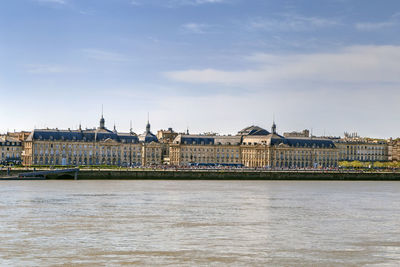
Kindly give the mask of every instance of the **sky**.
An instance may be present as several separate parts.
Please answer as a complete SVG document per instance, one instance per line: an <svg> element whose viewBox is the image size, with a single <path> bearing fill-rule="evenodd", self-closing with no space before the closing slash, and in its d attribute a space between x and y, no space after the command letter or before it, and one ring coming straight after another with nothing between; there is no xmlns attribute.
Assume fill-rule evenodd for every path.
<svg viewBox="0 0 400 267"><path fill-rule="evenodd" d="M355 0L1 0L0 8L0 132L46 128L75 129L80 124L85 128L98 127L102 104L107 128L112 129L115 124L118 131L128 132L132 120L134 132L144 132L148 112L153 132L171 127L180 132L188 128L191 133L215 132L223 134L235 134L244 127L256 125L269 129L275 117L278 133L311 129L314 135L343 136L343 132L357 132L362 136L385 138L400 137L400 0L373 1Z"/></svg>

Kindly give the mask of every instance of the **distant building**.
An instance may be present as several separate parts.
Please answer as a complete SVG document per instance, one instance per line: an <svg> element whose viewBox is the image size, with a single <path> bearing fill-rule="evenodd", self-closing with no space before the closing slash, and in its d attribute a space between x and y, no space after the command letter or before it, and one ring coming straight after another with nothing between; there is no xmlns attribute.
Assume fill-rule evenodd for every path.
<svg viewBox="0 0 400 267"><path fill-rule="evenodd" d="M139 135L139 141L142 145L142 164L143 166L154 165L158 165L162 163L162 147L159 142L158 138L151 132L149 120L147 123L145 132L143 134Z"/></svg>
<svg viewBox="0 0 400 267"><path fill-rule="evenodd" d="M242 161L245 166L252 167L290 168L314 168L321 167L325 168L338 166L338 151L335 145L331 140L305 137L285 138L277 133L275 122L271 128L271 132L266 135L250 134L243 137L241 148Z"/></svg>
<svg viewBox="0 0 400 267"><path fill-rule="evenodd" d="M7 163L20 164L21 162L22 146L22 142L17 138L6 135L2 136L0 136L0 164L9 164Z"/></svg>
<svg viewBox="0 0 400 267"><path fill-rule="evenodd" d="M102 115L99 128L82 130L80 126L78 130L67 130L49 129L35 130L30 133L25 142L25 146L23 158L23 164L27 166L44 165L106 165L123 166L142 165L159 164L161 161L161 149L158 143L158 139L150 131L150 123L147 124L145 133L138 137L132 130L128 133L118 133L114 126L114 131L108 130L105 126L105 121Z"/></svg>
<svg viewBox="0 0 400 267"><path fill-rule="evenodd" d="M28 131L22 131L18 132L9 132L8 131L7 136L11 137L16 138L22 142L25 141L28 136L29 136L30 132Z"/></svg>
<svg viewBox="0 0 400 267"><path fill-rule="evenodd" d="M389 140L388 145L388 160L391 161L395 161L400 162L400 139L395 139L397 140Z"/></svg>
<svg viewBox="0 0 400 267"><path fill-rule="evenodd" d="M338 167L338 151L335 145L331 140L302 137L296 138L286 138L277 134L275 122L270 132L257 126L251 126L239 131L236 136L192 135L178 135L170 147L170 157L172 165L209 164L232 165L243 165L249 167L292 168Z"/></svg>
<svg viewBox="0 0 400 267"><path fill-rule="evenodd" d="M240 150L240 146L241 136L227 136L205 135L197 135L179 134L170 146L170 164L173 165L207 164L232 165L241 165Z"/></svg>
<svg viewBox="0 0 400 267"><path fill-rule="evenodd" d="M170 158L169 154L170 148L169 150L170 145L173 141L178 135L179 134L172 129L173 128L169 128L166 130L159 130L157 133L157 137L161 145L162 155L162 160L163 164L170 164Z"/></svg>
<svg viewBox="0 0 400 267"><path fill-rule="evenodd" d="M169 128L166 130L161 130L157 131L157 136L158 140L162 143L172 143L175 138L179 134L172 129L173 128Z"/></svg>
<svg viewBox="0 0 400 267"><path fill-rule="evenodd" d="M334 140L335 144L339 149L339 161L363 161L367 162L384 161L388 161L389 159L388 143L384 140L380 140L367 138L360 138L356 132L351 134L345 133L345 137L338 140Z"/></svg>
<svg viewBox="0 0 400 267"><path fill-rule="evenodd" d="M306 129L300 132L292 131L294 132L287 132L282 135L285 137L310 137L310 131Z"/></svg>

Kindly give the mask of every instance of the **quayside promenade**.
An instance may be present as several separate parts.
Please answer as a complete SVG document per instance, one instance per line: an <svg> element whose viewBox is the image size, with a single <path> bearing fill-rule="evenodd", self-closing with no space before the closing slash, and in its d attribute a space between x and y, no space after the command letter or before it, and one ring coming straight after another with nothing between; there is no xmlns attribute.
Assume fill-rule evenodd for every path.
<svg viewBox="0 0 400 267"><path fill-rule="evenodd" d="M161 169L154 168L154 169L143 168L131 169L124 168L106 169L86 169L84 168L79 170L78 179L148 179L195 180L351 180L400 181L400 172L386 171L332 170L267 170L245 169L181 169L177 168ZM0 177L4 178L12 176L17 177L21 174L34 171L32 168L17 168L7 171L6 169L0 170ZM48 174L45 179L73 179L77 177L70 173L66 173L61 175L57 174ZM36 168L35 171L44 171L49 170L49 168Z"/></svg>

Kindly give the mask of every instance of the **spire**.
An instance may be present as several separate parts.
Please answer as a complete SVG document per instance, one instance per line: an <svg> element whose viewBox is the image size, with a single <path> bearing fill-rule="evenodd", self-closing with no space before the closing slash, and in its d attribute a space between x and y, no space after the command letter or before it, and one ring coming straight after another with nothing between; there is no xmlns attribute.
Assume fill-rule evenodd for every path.
<svg viewBox="0 0 400 267"><path fill-rule="evenodd" d="M82 131L81 122L79 124L79 131Z"/></svg>
<svg viewBox="0 0 400 267"><path fill-rule="evenodd" d="M114 120L114 125L113 132L116 133L117 133L115 121Z"/></svg>
<svg viewBox="0 0 400 267"><path fill-rule="evenodd" d="M149 112L148 114L148 118L146 128L146 132L149 133L150 131L149 115Z"/></svg>
<svg viewBox="0 0 400 267"><path fill-rule="evenodd" d="M189 135L189 127L187 127L186 134Z"/></svg>
<svg viewBox="0 0 400 267"><path fill-rule="evenodd" d="M98 128L102 129L105 129L105 120L103 116L103 106L102 104L102 109L100 123L100 127Z"/></svg>
<svg viewBox="0 0 400 267"><path fill-rule="evenodd" d="M273 123L271 129L272 134L276 134L276 126L275 121L275 117L273 114Z"/></svg>
<svg viewBox="0 0 400 267"><path fill-rule="evenodd" d="M130 120L130 134L133 134L132 124L132 120Z"/></svg>

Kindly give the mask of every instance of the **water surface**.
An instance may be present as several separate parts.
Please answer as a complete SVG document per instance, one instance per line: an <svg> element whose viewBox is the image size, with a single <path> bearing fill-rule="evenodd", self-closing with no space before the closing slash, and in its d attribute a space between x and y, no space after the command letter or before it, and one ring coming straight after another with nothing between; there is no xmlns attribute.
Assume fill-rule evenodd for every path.
<svg viewBox="0 0 400 267"><path fill-rule="evenodd" d="M6 266L55 266L65 264L77 266L156 265L261 266L270 265L277 266L397 266L400 261L400 182L254 181L135 181L116 180L80 181L51 181L1 181L0 186L0 264Z"/></svg>

